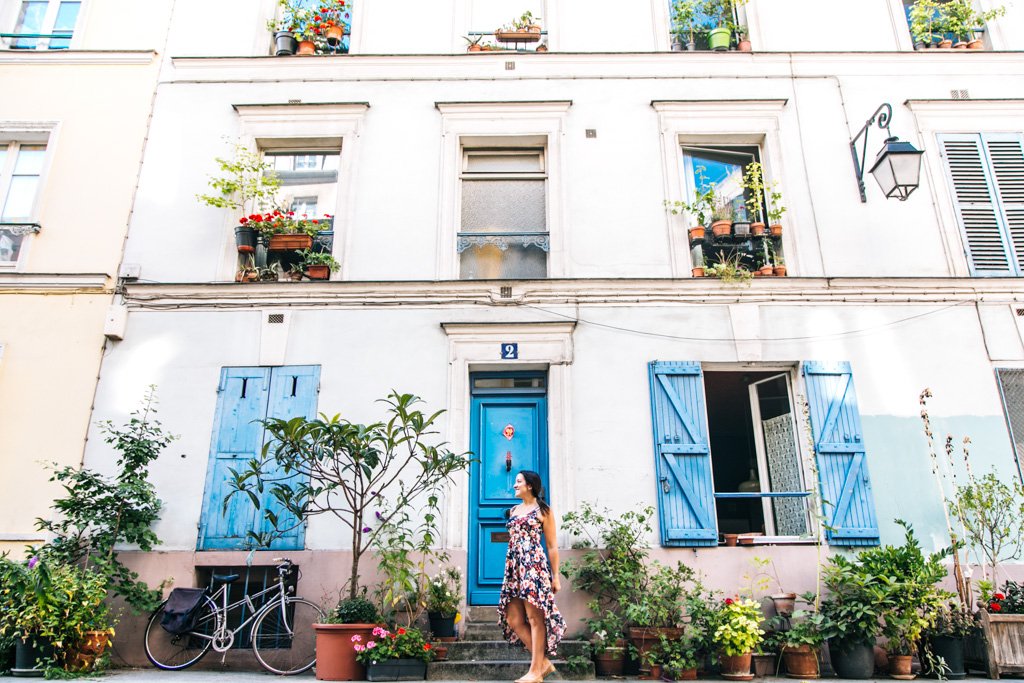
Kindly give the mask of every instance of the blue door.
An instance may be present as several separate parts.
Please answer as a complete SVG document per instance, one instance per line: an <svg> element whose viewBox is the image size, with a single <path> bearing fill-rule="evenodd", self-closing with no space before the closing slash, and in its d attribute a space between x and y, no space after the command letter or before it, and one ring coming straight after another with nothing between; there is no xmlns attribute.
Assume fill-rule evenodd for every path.
<svg viewBox="0 0 1024 683"><path fill-rule="evenodd" d="M249 532L270 531L263 514L268 509L284 519L286 515L266 489L261 501L261 510L257 511L247 496L232 495L225 510L224 502L230 490L228 483L233 471L245 469L248 460L259 456L265 440L264 428L259 421L268 417L287 418L300 416L311 418L315 416L319 373L319 366L287 366L283 367L239 367L222 369L200 527L197 549L242 549L250 546ZM302 549L304 541L303 529L299 527L273 541L272 549Z"/></svg>
<svg viewBox="0 0 1024 683"><path fill-rule="evenodd" d="M499 600L507 546L506 511L518 502L512 488L517 473L522 470L534 470L540 474L546 488L550 486L548 476L546 377L541 374L515 373L479 373L471 376L472 389L470 447L475 459L470 468L470 531L468 585L470 605L496 605Z"/></svg>

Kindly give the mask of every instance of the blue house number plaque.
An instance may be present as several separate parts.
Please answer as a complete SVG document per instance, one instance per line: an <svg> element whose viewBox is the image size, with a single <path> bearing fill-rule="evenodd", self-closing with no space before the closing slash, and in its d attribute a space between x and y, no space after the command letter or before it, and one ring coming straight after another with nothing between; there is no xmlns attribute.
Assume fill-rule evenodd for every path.
<svg viewBox="0 0 1024 683"><path fill-rule="evenodd" d="M518 343L502 343L500 357L504 360L518 359Z"/></svg>

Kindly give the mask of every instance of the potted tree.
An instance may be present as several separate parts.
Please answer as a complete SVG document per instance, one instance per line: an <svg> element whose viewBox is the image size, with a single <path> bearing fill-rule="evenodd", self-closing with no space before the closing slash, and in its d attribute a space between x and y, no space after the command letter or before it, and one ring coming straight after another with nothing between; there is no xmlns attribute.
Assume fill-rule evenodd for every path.
<svg viewBox="0 0 1024 683"><path fill-rule="evenodd" d="M676 0L673 6L671 20L673 28L673 33L676 39L673 44L673 50L678 45L677 51L681 51L685 40L686 51L696 51L695 34L698 27L697 23L699 4L699 0Z"/></svg>
<svg viewBox="0 0 1024 683"><path fill-rule="evenodd" d="M426 664L433 658L432 645L426 641L419 629L399 627L393 633L382 627L374 627L368 637L353 635L352 640L358 661L366 667L366 678L370 681L394 681L425 680Z"/></svg>
<svg viewBox="0 0 1024 683"><path fill-rule="evenodd" d="M734 680L749 680L753 678L751 670L751 659L754 651L760 643L765 632L759 626L762 616L758 604L750 599L738 599L726 598L719 613L718 626L714 633L714 638L719 647L719 658L721 662L723 678Z"/></svg>
<svg viewBox="0 0 1024 683"><path fill-rule="evenodd" d="M428 415L418 409L419 397L393 391L383 402L386 407L386 420L369 424L354 423L337 415L332 417L279 419L274 417L261 422L269 438L260 455L229 478L230 496L243 495L259 510L261 506L258 492L267 491L286 514L269 510L262 511L269 531L249 533L256 547L268 547L275 538L319 515L332 515L351 531L351 563L347 584L349 602L364 597L359 578L360 560L391 519L404 512L412 501L435 490L437 486L469 467L468 454L456 454L430 441L443 410ZM361 604L344 602L338 606L337 620L343 622L370 614L370 609ZM355 659L354 651L348 642L345 656ZM322 655L318 644L317 657Z"/></svg>
<svg viewBox="0 0 1024 683"><path fill-rule="evenodd" d="M763 168L760 162L752 162L745 167L742 186L746 191L745 203L751 218L750 230L752 235L758 236L763 234L766 226L763 221L764 209L764 198L765 188L763 176Z"/></svg>
<svg viewBox="0 0 1024 683"><path fill-rule="evenodd" d="M238 252L249 253L254 252L256 227L253 223L254 216L261 215L267 206L271 206L281 183L269 164L265 162L261 154L240 143L235 143L231 159L219 157L214 159L220 170L220 176L210 176L209 185L215 193L196 195L197 199L202 203L215 208L241 209L244 215L235 229Z"/></svg>

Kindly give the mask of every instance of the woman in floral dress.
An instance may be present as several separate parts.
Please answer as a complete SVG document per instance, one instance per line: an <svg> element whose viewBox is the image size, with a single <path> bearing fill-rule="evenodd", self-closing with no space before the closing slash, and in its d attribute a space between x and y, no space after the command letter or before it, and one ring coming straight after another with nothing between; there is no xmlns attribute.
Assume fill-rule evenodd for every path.
<svg viewBox="0 0 1024 683"><path fill-rule="evenodd" d="M559 563L556 536L557 521L554 512L543 498L543 488L539 474L531 471L522 471L517 474L514 485L515 496L523 502L511 509L508 522L509 540L504 577L498 610L500 623L505 637L511 644L522 643L531 654L531 663L528 672L516 683L539 683L556 669L547 656L554 653L566 629L565 621L554 603L554 594L560 590ZM545 557L541 534L548 553Z"/></svg>

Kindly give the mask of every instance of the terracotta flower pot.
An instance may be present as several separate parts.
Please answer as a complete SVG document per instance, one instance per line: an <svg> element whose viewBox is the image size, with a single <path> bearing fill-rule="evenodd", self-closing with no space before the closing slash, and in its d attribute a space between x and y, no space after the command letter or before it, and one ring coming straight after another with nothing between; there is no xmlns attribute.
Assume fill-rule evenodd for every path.
<svg viewBox="0 0 1024 683"><path fill-rule="evenodd" d="M481 45L477 44L471 44L468 48L468 52L478 52L483 51L483 49Z"/></svg>
<svg viewBox="0 0 1024 683"><path fill-rule="evenodd" d="M770 226L770 232L771 236L776 237L781 237L783 229L781 224L774 224Z"/></svg>
<svg viewBox="0 0 1024 683"><path fill-rule="evenodd" d="M696 680L698 673L697 668L693 668L680 671L674 680Z"/></svg>
<svg viewBox="0 0 1024 683"><path fill-rule="evenodd" d="M647 654L651 648L660 642L659 636L663 635L670 640L680 639L683 634L683 629L667 627L630 627L628 635L631 642L638 650L640 661L639 669L642 674L652 672L652 666L647 658Z"/></svg>
<svg viewBox="0 0 1024 683"><path fill-rule="evenodd" d="M704 239L706 230L704 226L696 226L689 229L689 238L691 241L702 240Z"/></svg>
<svg viewBox="0 0 1024 683"><path fill-rule="evenodd" d="M755 677L761 677L772 676L776 675L777 669L777 658L775 654L754 654L752 657L752 664Z"/></svg>
<svg viewBox="0 0 1024 683"><path fill-rule="evenodd" d="M691 273L692 277L705 277L705 269L702 267L695 267L691 269Z"/></svg>
<svg viewBox="0 0 1024 683"><path fill-rule="evenodd" d="M984 45L982 39L976 38L968 42L968 49L980 50L984 49Z"/></svg>
<svg viewBox="0 0 1024 683"><path fill-rule="evenodd" d="M773 269L774 275L778 277L782 277L786 276L787 272L786 266L782 265L780 266L775 266Z"/></svg>
<svg viewBox="0 0 1024 683"><path fill-rule="evenodd" d="M625 662L625 647L607 647L603 652L594 655L595 668L597 675L604 676L622 676Z"/></svg>
<svg viewBox="0 0 1024 683"><path fill-rule="evenodd" d="M911 671L913 655L895 655L890 653L888 658L889 660L889 674L891 678L902 680L911 680L916 677Z"/></svg>
<svg viewBox="0 0 1024 683"><path fill-rule="evenodd" d="M751 224L750 229L752 236L759 236L764 234L766 227L765 223L761 222L755 222Z"/></svg>
<svg viewBox="0 0 1024 683"><path fill-rule="evenodd" d="M772 276L774 271L772 266L768 265L759 268L759 274L762 276Z"/></svg>
<svg viewBox="0 0 1024 683"><path fill-rule="evenodd" d="M953 45L954 50L955 49L968 49L968 42L962 41L958 41L957 43Z"/></svg>
<svg viewBox="0 0 1024 683"><path fill-rule="evenodd" d="M817 650L812 648L808 645L803 645L796 647L785 647L782 652L788 678L819 678L819 673L817 654Z"/></svg>
<svg viewBox="0 0 1024 683"><path fill-rule="evenodd" d="M732 226L732 222L729 220L719 220L713 222L711 225L712 234L715 236L725 236L730 234Z"/></svg>
<svg viewBox="0 0 1024 683"><path fill-rule="evenodd" d="M340 43L344 35L344 28L336 26L332 26L325 29L324 32L325 37L329 45L336 46Z"/></svg>
<svg viewBox="0 0 1024 683"><path fill-rule="evenodd" d="M296 53L298 55L316 55L316 47L313 41L306 40L298 41L298 47Z"/></svg>
<svg viewBox="0 0 1024 683"><path fill-rule="evenodd" d="M797 595L794 593L779 593L771 596L776 613L780 616L787 618L791 617L794 611Z"/></svg>
<svg viewBox="0 0 1024 683"><path fill-rule="evenodd" d="M359 635L365 641L371 637L374 624L312 624L316 634L316 679L321 680L348 681L366 679L366 668L356 660L356 653L353 647L352 636Z"/></svg>
<svg viewBox="0 0 1024 683"><path fill-rule="evenodd" d="M938 43L937 47L941 49L947 49L952 47L952 40L944 39Z"/></svg>
<svg viewBox="0 0 1024 683"><path fill-rule="evenodd" d="M721 673L722 677L730 680L750 680L754 677L751 671L751 663L752 653L744 653L746 654L732 656L728 655L720 655L721 665Z"/></svg>
<svg viewBox="0 0 1024 683"><path fill-rule="evenodd" d="M108 631L87 631L82 641L79 643L78 648L83 654L97 656L102 655L108 646L110 639L110 635Z"/></svg>
<svg viewBox="0 0 1024 683"><path fill-rule="evenodd" d="M284 233L286 234L275 234L271 236L267 247L269 251L285 251L307 249L312 247L313 238L309 235L305 234Z"/></svg>
<svg viewBox="0 0 1024 683"><path fill-rule="evenodd" d="M310 265L306 267L306 275L312 280L325 280L329 279L330 273L330 267L326 265Z"/></svg>
<svg viewBox="0 0 1024 683"><path fill-rule="evenodd" d="M724 541L724 545L728 547L733 547L737 545L738 539L739 534L735 534L723 533Z"/></svg>
<svg viewBox="0 0 1024 683"><path fill-rule="evenodd" d="M741 52L752 52L752 45L749 39L744 39L739 41L737 46L737 50Z"/></svg>
<svg viewBox="0 0 1024 683"><path fill-rule="evenodd" d="M649 674L646 678L651 680L660 680L662 676L662 667L659 665L651 665ZM641 678L645 678L644 676L641 676ZM641 674L643 671L641 668Z"/></svg>

